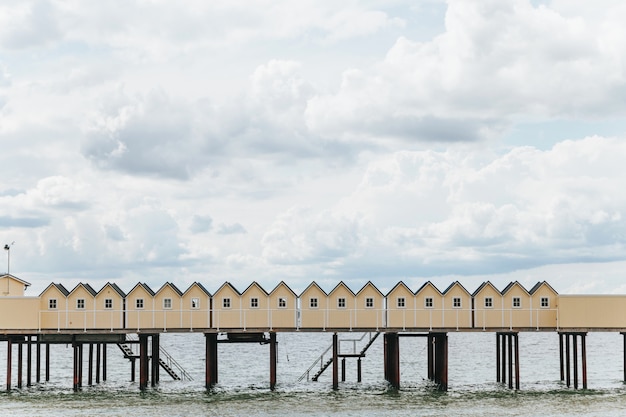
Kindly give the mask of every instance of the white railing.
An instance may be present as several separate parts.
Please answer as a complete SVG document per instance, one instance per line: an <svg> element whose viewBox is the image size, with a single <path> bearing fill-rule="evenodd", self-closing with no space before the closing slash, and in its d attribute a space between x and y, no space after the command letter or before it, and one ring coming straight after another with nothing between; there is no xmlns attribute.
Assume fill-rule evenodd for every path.
<svg viewBox="0 0 626 417"><path fill-rule="evenodd" d="M544 328L558 328L558 310L554 308L512 308L476 309L452 308L356 309L287 309L283 308L269 309L186 309L156 310L149 309L137 310L48 310L40 311L37 326L39 330L56 330L77 329L85 332L93 329L114 331L122 329L126 330L159 329L165 332L171 329L192 331L196 329L240 329L245 331L249 329L318 329L322 330L331 329L369 329L373 330L388 329L458 329L475 328L485 330L489 328L533 328L537 330Z"/></svg>

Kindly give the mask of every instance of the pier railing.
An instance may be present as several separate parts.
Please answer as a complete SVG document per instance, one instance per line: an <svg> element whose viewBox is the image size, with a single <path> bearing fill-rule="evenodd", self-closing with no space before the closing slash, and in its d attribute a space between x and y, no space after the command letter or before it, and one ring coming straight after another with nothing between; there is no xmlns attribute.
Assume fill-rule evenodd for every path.
<svg viewBox="0 0 626 417"><path fill-rule="evenodd" d="M169 330L186 330L206 329L225 330L238 329L244 331L252 329L272 330L276 329L309 330L338 330L423 329L427 330L440 329L512 329L516 328L537 329L544 328L559 329L558 310L554 308L522 308L464 309L451 308L445 309L421 308L391 309L321 309L317 310L299 309L235 309L177 309L165 310L161 309L125 310L74 310L64 309L39 311L37 330L58 330L74 329L86 331L94 329L111 331L124 330L160 329L165 332Z"/></svg>

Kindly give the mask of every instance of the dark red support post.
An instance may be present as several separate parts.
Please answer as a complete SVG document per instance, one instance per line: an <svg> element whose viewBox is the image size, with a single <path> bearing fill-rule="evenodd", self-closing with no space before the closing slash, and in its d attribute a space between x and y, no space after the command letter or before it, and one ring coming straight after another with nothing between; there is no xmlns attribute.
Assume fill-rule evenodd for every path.
<svg viewBox="0 0 626 417"><path fill-rule="evenodd" d="M146 390L148 383L149 364L148 351L148 336L145 334L139 334L140 356L140 390Z"/></svg>
<svg viewBox="0 0 626 417"><path fill-rule="evenodd" d="M159 380L160 355L160 334L152 334L151 337L152 344L151 345L151 354L152 358L151 367L151 386L154 387L158 384Z"/></svg>
<svg viewBox="0 0 626 417"><path fill-rule="evenodd" d="M500 382L501 380L501 372L500 365L501 361L500 352L500 342L501 336L499 332L497 332L496 335L496 382Z"/></svg>
<svg viewBox="0 0 626 417"><path fill-rule="evenodd" d="M564 337L563 333L558 333L559 339L559 348L560 370L560 380L563 381L565 380L564 363L564 348L563 337ZM625 336L625 347L626 345L626 334ZM625 354L625 365L626 363L626 352ZM626 369L625 371L625 378L626 376Z"/></svg>
<svg viewBox="0 0 626 417"><path fill-rule="evenodd" d="M586 334L584 333L582 334L581 335L581 351L582 367L583 389L587 389L587 373L586 352Z"/></svg>
<svg viewBox="0 0 626 417"><path fill-rule="evenodd" d="M432 381L434 378L434 337L430 332L427 336L427 355L428 379Z"/></svg>
<svg viewBox="0 0 626 417"><path fill-rule="evenodd" d="M277 379L277 347L276 332L270 332L270 389L275 390Z"/></svg>
<svg viewBox="0 0 626 417"><path fill-rule="evenodd" d="M507 339L508 349L508 385L509 389L513 389L513 361L512 340L512 334L510 333L506 335Z"/></svg>
<svg viewBox="0 0 626 417"><path fill-rule="evenodd" d="M622 332L621 334L623 335L623 368L624 376L623 380L626 384L626 332Z"/></svg>
<svg viewBox="0 0 626 417"><path fill-rule="evenodd" d="M11 390L12 370L12 342L10 338L10 336L7 341L7 370L6 377L7 375L6 382L6 390L9 391Z"/></svg>
<svg viewBox="0 0 626 417"><path fill-rule="evenodd" d="M75 341L72 343L73 351L73 391L76 392L79 390L79 373L78 369L79 367L78 362L79 358L78 349L78 345Z"/></svg>
<svg viewBox="0 0 626 417"><path fill-rule="evenodd" d="M520 390L520 375L519 354L519 334L515 333L514 337L515 347L515 386L516 390Z"/></svg>
<svg viewBox="0 0 626 417"><path fill-rule="evenodd" d="M333 335L332 343L333 347L333 365L332 363L333 369L333 390L337 390L338 388L338 352L338 336L336 332Z"/></svg>
<svg viewBox="0 0 626 417"><path fill-rule="evenodd" d="M23 345L22 341L18 341L18 371L17 378L18 376L17 384L18 388L22 388L22 381L23 361Z"/></svg>
<svg viewBox="0 0 626 417"><path fill-rule="evenodd" d="M83 344L79 342L78 347L78 388L82 390L83 372Z"/></svg>
<svg viewBox="0 0 626 417"><path fill-rule="evenodd" d="M106 343L102 343L102 380L103 382L107 380L107 345Z"/></svg>
<svg viewBox="0 0 626 417"><path fill-rule="evenodd" d="M384 332L383 337L383 363L384 379L389 382L388 369L388 334Z"/></svg>
<svg viewBox="0 0 626 417"><path fill-rule="evenodd" d="M46 382L49 382L50 378L50 344L46 343L45 363L45 378Z"/></svg>
<svg viewBox="0 0 626 417"><path fill-rule="evenodd" d="M40 383L41 381L41 346L40 337L38 334L37 338L36 347L36 383Z"/></svg>
<svg viewBox="0 0 626 417"><path fill-rule="evenodd" d="M89 343L88 356L88 386L94 385L93 384L93 343Z"/></svg>
<svg viewBox="0 0 626 417"><path fill-rule="evenodd" d="M447 391L448 387L448 338L447 333L438 333L435 338L436 348L436 381L441 391Z"/></svg>
<svg viewBox="0 0 626 417"><path fill-rule="evenodd" d="M570 375L570 336L567 332L565 335L565 342L566 358L565 356L566 362L566 386L569 387L571 382Z"/></svg>
<svg viewBox="0 0 626 417"><path fill-rule="evenodd" d="M205 373L205 385L207 389L211 389L218 381L218 371L217 367L218 363L217 334L215 333L205 333L205 366L206 364Z"/></svg>
<svg viewBox="0 0 626 417"><path fill-rule="evenodd" d="M27 387L30 387L32 384L32 378L31 380L32 372L32 336L28 334L27 339L27 379L26 377L27 383Z"/></svg>
<svg viewBox="0 0 626 417"><path fill-rule="evenodd" d="M573 370L574 388L578 390L578 335L576 334L572 334L573 348Z"/></svg>
<svg viewBox="0 0 626 417"><path fill-rule="evenodd" d="M392 387L398 389L400 384L399 359L399 338L398 333L385 333L386 347L385 364L385 371L386 379Z"/></svg>
<svg viewBox="0 0 626 417"><path fill-rule="evenodd" d="M504 383L506 382L507 368L506 361L507 343L506 335L503 333L500 334L501 340L501 347L500 345L501 351L501 382Z"/></svg>
<svg viewBox="0 0 626 417"><path fill-rule="evenodd" d="M101 383L100 382L101 362L101 344L97 342L96 347L96 375L95 379L97 384Z"/></svg>

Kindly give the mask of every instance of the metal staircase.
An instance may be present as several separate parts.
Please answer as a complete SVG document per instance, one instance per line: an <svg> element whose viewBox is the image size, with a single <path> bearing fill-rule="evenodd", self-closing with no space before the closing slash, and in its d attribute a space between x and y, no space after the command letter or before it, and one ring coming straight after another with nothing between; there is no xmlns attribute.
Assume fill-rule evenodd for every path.
<svg viewBox="0 0 626 417"><path fill-rule="evenodd" d="M366 356L366 352L380 334L380 332L367 332L357 339L339 339L339 350L338 357L356 357L361 358ZM332 350L333 346L332 343L313 363L298 379L298 383L305 379L309 380L316 381L323 373L333 362ZM352 353L346 353L341 350L342 343L347 343L352 342ZM363 346L357 354L356 347L358 342L362 342L366 336L369 336L367 343ZM320 367L316 373L310 378L310 372L319 365ZM325 362L324 360L325 356L329 354L330 351L330 356Z"/></svg>
<svg viewBox="0 0 626 417"><path fill-rule="evenodd" d="M159 354L159 364L163 370L168 373L172 379L190 381L194 379L191 376L162 346L159 346L160 353ZM131 360L139 359L139 355L134 351L129 343L118 343L117 345L123 353L125 358ZM130 335L127 335L127 341L132 342L136 342L138 339Z"/></svg>

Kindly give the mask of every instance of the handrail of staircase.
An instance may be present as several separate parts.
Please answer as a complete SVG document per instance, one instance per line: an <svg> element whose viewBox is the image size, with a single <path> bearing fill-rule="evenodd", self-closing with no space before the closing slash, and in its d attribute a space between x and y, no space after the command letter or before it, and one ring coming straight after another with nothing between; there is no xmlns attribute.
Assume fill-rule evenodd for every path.
<svg viewBox="0 0 626 417"><path fill-rule="evenodd" d="M166 358L165 363L171 368L176 368L180 373L181 379L189 381L194 380L191 376L163 347L159 343L160 354ZM131 334L127 334L126 337L127 341L135 341L139 340L135 336Z"/></svg>
<svg viewBox="0 0 626 417"><path fill-rule="evenodd" d="M313 363L298 379L297 382L301 382L306 376L308 382L310 374L310 373L313 368L319 363L320 365L320 369L323 367L324 363L323 359L326 354L332 349L333 345L331 344Z"/></svg>

